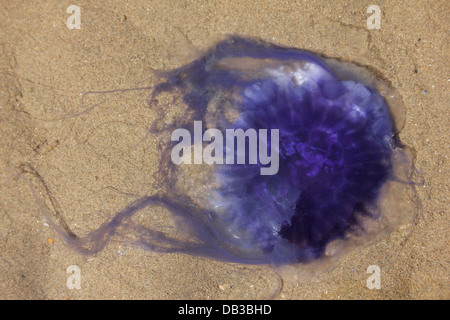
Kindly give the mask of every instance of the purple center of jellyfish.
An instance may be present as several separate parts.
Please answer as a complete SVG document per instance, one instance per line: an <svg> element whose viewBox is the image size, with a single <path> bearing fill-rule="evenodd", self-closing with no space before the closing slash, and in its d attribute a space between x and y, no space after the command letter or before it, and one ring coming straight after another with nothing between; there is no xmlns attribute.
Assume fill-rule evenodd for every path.
<svg viewBox="0 0 450 320"><path fill-rule="evenodd" d="M324 60L303 51L279 47L237 37L233 37L220 43L202 58L169 73L165 82L155 89L155 95L178 87L191 113L185 125L194 120L206 120L207 114L223 127L249 129L279 129L279 172L270 176L260 175L260 165L221 165L216 167L215 175L221 186L212 193L210 205L221 212L209 212L211 219L204 222L214 234L220 247L242 260L279 263L308 261L322 256L327 245L333 240L345 238L348 232L358 228L358 214L369 214L366 208L376 205L382 185L392 176L392 145L395 135L389 111L383 99L375 90L356 81L341 81ZM238 117L230 121L225 110L231 103L238 112ZM213 115L208 107L213 100L218 105Z"/></svg>

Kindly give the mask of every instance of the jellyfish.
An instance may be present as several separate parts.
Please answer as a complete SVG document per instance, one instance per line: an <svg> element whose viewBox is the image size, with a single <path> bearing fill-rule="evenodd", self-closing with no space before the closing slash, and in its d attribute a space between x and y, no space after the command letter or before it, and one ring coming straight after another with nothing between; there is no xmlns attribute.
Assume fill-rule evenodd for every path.
<svg viewBox="0 0 450 320"><path fill-rule="evenodd" d="M99 228L82 237L73 234L68 226L59 224L50 207L34 192L37 202L51 224L74 249L85 254L93 254L102 250L112 238L121 234L133 235L134 243L148 250L167 253L182 253L230 262L281 265L310 262L325 257L331 244L341 241L346 242L392 225L392 209L384 202L395 197L391 204L399 201L391 185L411 186L412 165L398 136L399 122L395 109L397 102L388 98L393 91L381 80L363 68L351 64L324 58L302 50L284 47L249 38L231 36L217 44L199 58L177 69L157 73L158 83L152 88L149 104L160 114L149 127L149 133L164 137L157 177L157 193L137 199L115 214ZM162 207L171 217L177 227L177 233L165 232L130 221L138 211ZM170 121L164 119L167 106L180 109L181 115ZM40 177L30 166L22 169ZM170 103L161 105L161 99L169 99ZM412 214L401 210L396 216ZM384 225L374 229L371 225Z"/></svg>

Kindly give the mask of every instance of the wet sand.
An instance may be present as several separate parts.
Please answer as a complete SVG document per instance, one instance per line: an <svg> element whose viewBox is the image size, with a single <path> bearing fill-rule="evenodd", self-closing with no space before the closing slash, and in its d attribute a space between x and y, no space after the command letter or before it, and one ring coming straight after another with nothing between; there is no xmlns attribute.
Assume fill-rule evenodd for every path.
<svg viewBox="0 0 450 320"><path fill-rule="evenodd" d="M446 1L381 1L134 1L129 3L118 1L76 1L81 10L81 29L68 29L66 8L73 4L69 1L1 2L0 13L0 299L397 299L450 299L449 282L448 216L449 172L448 162L449 28L450 4ZM149 138L142 142L155 113L147 104L149 90L90 94L83 98L83 93L150 86L155 82L151 70L165 70L178 67L193 59L228 34L255 37L277 44L309 50L328 57L354 62L375 71L400 93L407 115L399 138L412 150L417 168L425 182L416 188L423 209L415 223L403 226L381 240L349 252L328 270L295 281L281 278L271 267L230 264L192 256L149 252L116 240L94 256L85 257L72 251L46 221L28 186L19 173L33 167L45 183L37 192L54 201L54 208L74 233L81 236L94 229L134 199L132 195L145 195L154 192L154 175L158 160L158 146ZM381 29L367 30L367 7L375 3L381 8ZM377 264L381 269L381 290L368 290L366 268ZM81 273L80 289L69 289L67 267L77 265ZM151 218L164 221L164 211L156 210ZM167 116L176 118L177 110L170 110ZM150 214L137 217L146 222Z"/></svg>

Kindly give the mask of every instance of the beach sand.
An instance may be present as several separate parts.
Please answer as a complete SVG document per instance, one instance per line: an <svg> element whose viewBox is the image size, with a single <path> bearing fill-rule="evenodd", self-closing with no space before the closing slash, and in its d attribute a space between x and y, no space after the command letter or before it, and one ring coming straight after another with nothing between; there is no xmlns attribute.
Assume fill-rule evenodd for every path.
<svg viewBox="0 0 450 320"><path fill-rule="evenodd" d="M449 30L450 2L444 1L133 1L4 1L0 7L0 299L386 299L450 299L448 234L449 154ZM383 239L350 251L329 268L310 276L300 267L297 278L286 279L271 267L232 264L181 254L160 254L129 245L117 239L96 255L85 257L73 251L46 221L26 181L39 182L37 175L25 173L36 169L46 186L35 187L36 192L48 200L50 191L56 210L75 234L82 236L93 230L134 199L132 195L146 195L154 192L154 175L158 162L158 144L145 134L156 113L148 105L149 90L88 94L83 93L150 86L155 83L151 70L166 70L178 67L192 60L219 40L230 34L254 37L280 45L309 50L328 57L354 62L376 71L402 96L407 116L399 139L413 151L416 167L425 183L416 186L422 209L414 223L402 226ZM381 8L381 28L369 30L366 25L367 9L373 3ZM372 264L381 268L381 289L368 290L366 270ZM81 29L69 29L65 23L70 14L65 11L73 3L81 8ZM79 266L80 289L67 288L68 266ZM166 222L162 208L137 217L145 222ZM177 117L176 108L167 112L169 117Z"/></svg>

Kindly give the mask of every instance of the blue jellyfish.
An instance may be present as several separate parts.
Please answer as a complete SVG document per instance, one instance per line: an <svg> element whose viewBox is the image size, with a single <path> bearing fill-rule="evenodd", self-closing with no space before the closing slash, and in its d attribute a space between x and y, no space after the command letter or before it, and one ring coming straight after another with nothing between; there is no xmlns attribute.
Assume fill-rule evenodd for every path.
<svg viewBox="0 0 450 320"><path fill-rule="evenodd" d="M152 89L150 104L156 108L160 96L164 93L172 94L174 103L183 105L182 115L172 122L164 123L163 114L155 120L149 132L165 135L167 143L161 148L161 159L157 177L159 189L156 194L138 199L120 211L98 229L81 238L52 222L54 226L77 251L89 254L99 252L118 231L119 227L126 225L127 232L136 234L136 243L150 250L161 252L177 252L235 262L277 265L308 262L323 257L328 245L336 240L344 240L356 232L364 229L362 221L366 219L378 220L383 213L378 209L384 185L396 179L395 153L403 148L398 138L392 113L385 100L374 86L339 71L335 64L308 52L274 45L257 40L233 36L220 42L198 59L182 67L158 74L159 83ZM154 206L165 207L186 235L180 237L126 222L138 211ZM43 202L38 200L44 211L51 215ZM200 183L196 181L202 174L207 176Z"/></svg>

